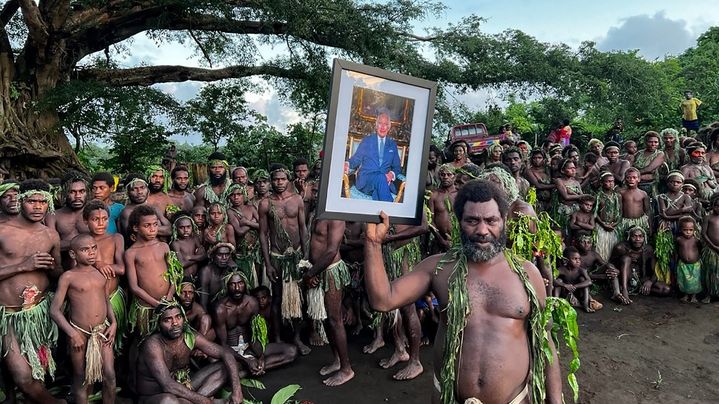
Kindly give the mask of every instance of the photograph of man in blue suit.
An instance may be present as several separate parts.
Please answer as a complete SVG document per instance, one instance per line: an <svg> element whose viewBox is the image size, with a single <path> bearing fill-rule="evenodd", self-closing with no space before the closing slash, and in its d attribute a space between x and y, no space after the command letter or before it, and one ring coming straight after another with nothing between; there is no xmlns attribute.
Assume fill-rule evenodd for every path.
<svg viewBox="0 0 719 404"><path fill-rule="evenodd" d="M346 175L351 170L357 170L355 187L361 192L371 196L373 200L394 202L392 194L397 193L394 182L397 177L401 175L401 164L397 144L394 140L387 136L391 128L390 112L386 109L380 109L377 114L375 128L375 132L365 137L360 143L356 151L345 164L344 169Z"/></svg>

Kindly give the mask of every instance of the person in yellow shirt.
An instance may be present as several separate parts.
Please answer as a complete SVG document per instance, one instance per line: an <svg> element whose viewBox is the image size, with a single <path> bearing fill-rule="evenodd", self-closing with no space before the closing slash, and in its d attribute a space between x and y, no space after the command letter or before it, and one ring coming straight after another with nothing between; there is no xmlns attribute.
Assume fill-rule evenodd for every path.
<svg viewBox="0 0 719 404"><path fill-rule="evenodd" d="M680 107L682 111L682 126L688 130L686 131L698 131L699 127L699 121L698 117L697 112L698 107L702 104L702 101L694 97L692 91L687 91L683 94L685 95L685 99L681 101Z"/></svg>

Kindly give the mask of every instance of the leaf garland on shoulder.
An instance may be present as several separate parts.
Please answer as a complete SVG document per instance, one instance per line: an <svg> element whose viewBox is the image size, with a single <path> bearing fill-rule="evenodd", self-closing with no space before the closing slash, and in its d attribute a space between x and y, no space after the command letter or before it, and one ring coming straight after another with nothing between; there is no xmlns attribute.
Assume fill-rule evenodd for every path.
<svg viewBox="0 0 719 404"><path fill-rule="evenodd" d="M454 213L452 204L449 196L447 196L444 201L446 209L449 213L451 225L451 243L452 247L461 246L460 226L457 217Z"/></svg>
<svg viewBox="0 0 719 404"><path fill-rule="evenodd" d="M170 282L174 286L176 291L179 293L179 287L182 280L184 276L184 268L177 256L177 253L174 251L169 251L166 257L167 267L167 271L163 274L163 278Z"/></svg>
<svg viewBox="0 0 719 404"><path fill-rule="evenodd" d="M551 336L557 348L559 344L558 334L561 329L565 345L572 351L572 360L570 361L569 370L567 377L568 382L573 392L573 399L575 403L578 400L579 394L579 385L577 380L576 373L580 366L580 360L577 342L579 339L579 330L577 322L577 313L567 300L561 298L551 297L547 297L544 317L544 321L552 320ZM560 349L556 349L558 357Z"/></svg>

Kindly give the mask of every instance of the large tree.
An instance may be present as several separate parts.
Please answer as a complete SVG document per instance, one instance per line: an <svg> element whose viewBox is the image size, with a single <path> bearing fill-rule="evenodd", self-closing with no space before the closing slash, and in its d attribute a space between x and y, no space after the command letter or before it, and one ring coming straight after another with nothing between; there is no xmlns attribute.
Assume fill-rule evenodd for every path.
<svg viewBox="0 0 719 404"><path fill-rule="evenodd" d="M207 81L263 75L282 88L281 92L302 111L315 112L324 108L328 92L330 58L337 56L455 85L462 89L502 83L551 85L562 78L563 61L571 56L565 46L551 47L514 30L492 37L479 32L481 18L472 16L444 29L431 30L428 36L417 35L412 28L417 22L442 12L441 4L420 0L391 0L381 3L346 0L272 0L262 1L226 0L7 0L0 12L0 163L17 174L36 175L56 175L67 167L80 165L66 135L68 131L57 108L42 108L43 100L58 87L80 83L113 87L148 86L158 83L192 80ZM172 41L194 47L204 67L168 65L144 65L120 68L111 60L116 48L142 32L160 43ZM281 50L274 56L260 54L266 45Z"/></svg>

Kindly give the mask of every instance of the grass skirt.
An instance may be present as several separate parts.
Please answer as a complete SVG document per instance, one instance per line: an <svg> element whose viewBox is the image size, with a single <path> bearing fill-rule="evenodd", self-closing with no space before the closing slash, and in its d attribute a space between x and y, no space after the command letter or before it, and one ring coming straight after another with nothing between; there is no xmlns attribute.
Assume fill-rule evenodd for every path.
<svg viewBox="0 0 719 404"><path fill-rule="evenodd" d="M596 251L605 261L609 261L610 256L612 251L614 247L618 242L617 231L607 231L599 225L595 227L596 235Z"/></svg>
<svg viewBox="0 0 719 404"><path fill-rule="evenodd" d="M57 344L58 328L49 315L50 302L53 298L52 293L48 293L44 299L32 307L13 312L7 310L5 306L0 306L0 351L4 356L6 352L2 344L2 339L13 329L21 353L26 359L31 368L33 380L44 381L46 370L54 380L54 374L56 367L51 351Z"/></svg>
<svg viewBox="0 0 719 404"><path fill-rule="evenodd" d="M701 265L703 274L704 284L707 294L715 297L719 296L719 253L710 247L706 247L702 249L701 256Z"/></svg>

